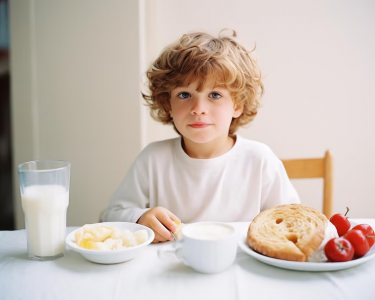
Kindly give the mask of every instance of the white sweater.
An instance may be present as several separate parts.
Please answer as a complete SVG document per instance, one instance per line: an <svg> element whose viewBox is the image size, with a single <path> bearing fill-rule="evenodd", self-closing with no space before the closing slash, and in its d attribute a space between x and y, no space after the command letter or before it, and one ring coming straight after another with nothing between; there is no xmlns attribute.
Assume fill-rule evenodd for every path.
<svg viewBox="0 0 375 300"><path fill-rule="evenodd" d="M127 173L122 183L110 200L109 205L102 217L103 221L119 221L136 222L142 214L150 208L161 206L171 211L185 223L200 221L221 221L225 222L242 221L250 221L262 210L282 204L295 203L300 203L299 196L290 182L282 163L275 155L269 147L259 142L248 140L237 135L236 142L230 151L218 157L210 159L194 159L189 157L181 147L181 137L149 144L138 156Z"/></svg>

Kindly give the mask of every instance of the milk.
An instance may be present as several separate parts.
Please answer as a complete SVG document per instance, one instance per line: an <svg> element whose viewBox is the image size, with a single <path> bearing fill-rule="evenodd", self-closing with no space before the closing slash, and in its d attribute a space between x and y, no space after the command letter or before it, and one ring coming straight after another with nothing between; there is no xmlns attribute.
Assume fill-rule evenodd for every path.
<svg viewBox="0 0 375 300"><path fill-rule="evenodd" d="M184 230L184 235L188 236L191 238L206 240L211 240L224 238L228 236L233 233L233 229L230 227L223 224L207 222L207 223L203 222L201 223L194 224L187 226Z"/></svg>
<svg viewBox="0 0 375 300"><path fill-rule="evenodd" d="M66 213L69 202L69 192L62 185L33 185L25 188L21 195L22 205L25 215L25 221L27 232L27 237L29 254L41 257L49 257L58 255L64 253L64 245L66 234Z"/></svg>

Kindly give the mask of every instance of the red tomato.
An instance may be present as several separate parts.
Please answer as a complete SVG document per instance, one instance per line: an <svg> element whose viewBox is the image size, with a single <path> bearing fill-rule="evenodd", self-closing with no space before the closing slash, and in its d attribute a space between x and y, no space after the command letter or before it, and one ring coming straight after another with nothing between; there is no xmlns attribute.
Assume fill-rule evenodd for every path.
<svg viewBox="0 0 375 300"><path fill-rule="evenodd" d="M353 258L354 254L354 249L349 241L341 237L337 238L334 238L328 241L324 248L325 252L325 254L330 262L342 262L349 261Z"/></svg>
<svg viewBox="0 0 375 300"><path fill-rule="evenodd" d="M364 256L369 250L370 248L365 235L359 230L352 229L345 234L344 237L346 239L351 243L354 249L355 255L355 256L360 257Z"/></svg>
<svg viewBox="0 0 375 300"><path fill-rule="evenodd" d="M368 244L369 242L369 247L371 248L375 241L375 234L373 229L370 225L364 224L359 224L352 228L353 229L362 231L362 233L366 236L367 240Z"/></svg>
<svg viewBox="0 0 375 300"><path fill-rule="evenodd" d="M346 215L348 213L349 209L347 206L347 211L345 214L345 215L340 214L336 214L334 215L330 218L330 222L336 227L338 234L340 237L344 235L350 229L351 225Z"/></svg>

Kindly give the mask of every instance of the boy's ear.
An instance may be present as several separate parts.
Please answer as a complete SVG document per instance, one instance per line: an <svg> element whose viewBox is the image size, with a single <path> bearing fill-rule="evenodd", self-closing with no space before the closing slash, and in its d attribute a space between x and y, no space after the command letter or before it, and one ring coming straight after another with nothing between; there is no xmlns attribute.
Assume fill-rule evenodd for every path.
<svg viewBox="0 0 375 300"><path fill-rule="evenodd" d="M234 104L234 111L232 116L233 118L237 118L242 114L243 110L243 105Z"/></svg>

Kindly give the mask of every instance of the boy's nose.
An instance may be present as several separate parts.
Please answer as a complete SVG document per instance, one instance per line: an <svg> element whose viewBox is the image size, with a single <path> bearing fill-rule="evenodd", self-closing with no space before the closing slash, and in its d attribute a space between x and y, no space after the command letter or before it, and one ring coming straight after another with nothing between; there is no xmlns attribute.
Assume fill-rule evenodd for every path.
<svg viewBox="0 0 375 300"><path fill-rule="evenodd" d="M207 114L207 109L204 104L204 101L200 99L197 99L197 100L193 102L193 104L191 108L191 114L194 115L202 115Z"/></svg>

